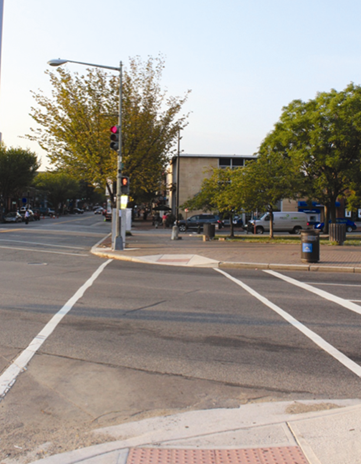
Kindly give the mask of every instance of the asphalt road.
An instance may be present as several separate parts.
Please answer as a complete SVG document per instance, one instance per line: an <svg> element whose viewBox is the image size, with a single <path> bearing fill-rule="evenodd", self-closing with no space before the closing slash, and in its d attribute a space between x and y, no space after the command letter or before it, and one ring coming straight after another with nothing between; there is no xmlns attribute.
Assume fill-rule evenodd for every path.
<svg viewBox="0 0 361 464"><path fill-rule="evenodd" d="M89 249L110 231L110 224L89 213L81 216L42 220L34 224L0 225L0 375L22 353L59 311L66 314L41 341L40 347L0 403L0 458L26 459L24 455L40 456L45 442L53 442L55 452L95 443L87 432L94 428L176 411L218 407L234 407L247 402L286 399L343 398L359 398L361 383L361 342L359 337L361 320L361 282L358 274L339 274L232 270L221 272L211 269L181 268L102 260L91 255ZM83 295L79 290L87 282L88 286Z"/></svg>

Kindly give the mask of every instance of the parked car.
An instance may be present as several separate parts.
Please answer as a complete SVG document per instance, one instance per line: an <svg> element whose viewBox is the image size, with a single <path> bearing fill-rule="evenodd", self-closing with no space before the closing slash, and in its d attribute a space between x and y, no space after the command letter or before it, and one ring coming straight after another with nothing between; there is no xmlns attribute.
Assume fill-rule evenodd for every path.
<svg viewBox="0 0 361 464"><path fill-rule="evenodd" d="M40 207L38 209L41 215L48 216L55 216L55 211L52 209L48 207Z"/></svg>
<svg viewBox="0 0 361 464"><path fill-rule="evenodd" d="M33 210L34 220L40 220L41 216L41 214L39 210L37 209L35 209Z"/></svg>
<svg viewBox="0 0 361 464"><path fill-rule="evenodd" d="M243 225L243 221L241 217L236 215L233 218L233 225L237 227L242 227ZM230 225L230 218L228 218L222 220L222 225L225 227L229 227Z"/></svg>
<svg viewBox="0 0 361 464"><path fill-rule="evenodd" d="M8 212L4 217L4 221L9 223L11 222L18 223L23 221L23 219L19 212Z"/></svg>
<svg viewBox="0 0 361 464"><path fill-rule="evenodd" d="M288 232L291 234L300 234L302 229L307 229L311 228L308 224L307 215L302 212L273 212L273 231ZM266 213L259 219L250 220L247 225L247 230L251 232L256 232L256 234L262 234L266 231L270 230L270 213Z"/></svg>
<svg viewBox="0 0 361 464"><path fill-rule="evenodd" d="M33 211L30 209L25 208L25 209L22 208L21 207L19 215L20 214L22 218L22 221L25 221L25 215L26 211L28 211L30 215L29 216L29 221L33 221L35 220L35 216Z"/></svg>
<svg viewBox="0 0 361 464"><path fill-rule="evenodd" d="M80 208L72 208L74 209L70 212L73 214L83 214L84 212L84 210Z"/></svg>
<svg viewBox="0 0 361 464"><path fill-rule="evenodd" d="M104 208L102 207L98 207L94 210L94 214L103 214Z"/></svg>
<svg viewBox="0 0 361 464"><path fill-rule="evenodd" d="M347 232L351 232L357 229L357 227L355 223L349 219L347 218L336 218L336 224L346 224L346 230ZM319 230L323 231L324 227L324 223L322 222L317 224L316 224L314 228L318 230ZM328 222L331 223L331 220Z"/></svg>
<svg viewBox="0 0 361 464"><path fill-rule="evenodd" d="M180 232L184 232L189 229L190 230L195 230L200 232L203 228L203 224L213 224L218 225L218 229L222 228L222 222L218 216L210 214L201 214L192 216L186 220L181 220L178 222L179 230Z"/></svg>
<svg viewBox="0 0 361 464"><path fill-rule="evenodd" d="M112 219L112 211L105 210L105 212L103 212L104 218L105 216L105 221L111 221Z"/></svg>

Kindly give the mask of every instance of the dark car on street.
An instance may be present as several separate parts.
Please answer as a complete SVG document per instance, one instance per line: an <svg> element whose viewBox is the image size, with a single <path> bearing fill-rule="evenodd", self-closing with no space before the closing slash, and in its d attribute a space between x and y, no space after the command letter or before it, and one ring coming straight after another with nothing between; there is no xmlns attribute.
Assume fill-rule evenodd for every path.
<svg viewBox="0 0 361 464"><path fill-rule="evenodd" d="M72 214L83 214L84 212L84 210L80 208L74 207L76 208L74 208L69 212Z"/></svg>
<svg viewBox="0 0 361 464"><path fill-rule="evenodd" d="M41 216L40 210L39 209L35 209L33 210L34 220L40 220Z"/></svg>
<svg viewBox="0 0 361 464"><path fill-rule="evenodd" d="M346 226L346 231L349 232L355 231L357 228L356 224L354 222L347 218L336 218L336 224L345 224ZM313 227L317 230L319 230L323 231L324 225L324 223L322 222L317 224ZM328 222L331 223L331 221Z"/></svg>
<svg viewBox="0 0 361 464"><path fill-rule="evenodd" d="M218 216L211 214L201 214L192 216L186 220L182 220L178 221L179 232L184 232L187 230L191 230L199 232L203 229L203 224L215 224L219 229L222 228L222 222Z"/></svg>

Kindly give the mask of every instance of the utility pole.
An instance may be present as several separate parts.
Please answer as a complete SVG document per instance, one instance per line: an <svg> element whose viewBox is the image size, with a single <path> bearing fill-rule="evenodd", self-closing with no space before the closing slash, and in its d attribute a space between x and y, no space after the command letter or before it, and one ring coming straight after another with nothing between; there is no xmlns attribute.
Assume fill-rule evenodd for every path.
<svg viewBox="0 0 361 464"><path fill-rule="evenodd" d="M177 171L176 190L176 223L178 226L179 218L179 189L180 169L180 128L178 131L178 143L177 162Z"/></svg>
<svg viewBox="0 0 361 464"><path fill-rule="evenodd" d="M108 69L112 70L119 71L120 78L119 95L119 105L118 128L118 136L119 144L117 152L118 152L117 163L117 181L116 204L116 219L115 236L113 245L113 249L118 250L124 250L125 244L121 235L119 215L120 208L121 184L122 158L122 140L121 136L122 132L122 62L120 61L119 67L113 67L97 64L88 63L70 60L65 60L60 58L58 59L49 60L48 64L52 66L60 66L66 63L72 63L100 68ZM3 3L3 0L0 0L1 4Z"/></svg>
<svg viewBox="0 0 361 464"><path fill-rule="evenodd" d="M125 218L119 218L119 212L121 209L121 176L123 164L122 163L122 62L120 62L119 69L120 80L119 91L119 113L118 117L119 135L118 160L117 158L117 181L116 204L116 226L115 237L114 250L123 250L125 245L123 242L123 239L121 235L121 220L125 221Z"/></svg>
<svg viewBox="0 0 361 464"><path fill-rule="evenodd" d="M2 43L2 39L3 21L3 14L4 0L0 0L0 78L1 76L1 59ZM0 131L0 143L2 140L2 134Z"/></svg>

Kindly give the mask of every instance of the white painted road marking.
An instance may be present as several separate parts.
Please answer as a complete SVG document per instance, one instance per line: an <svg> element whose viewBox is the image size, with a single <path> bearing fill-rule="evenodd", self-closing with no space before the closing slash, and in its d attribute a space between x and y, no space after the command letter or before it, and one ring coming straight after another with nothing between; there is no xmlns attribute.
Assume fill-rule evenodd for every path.
<svg viewBox="0 0 361 464"><path fill-rule="evenodd" d="M279 307L258 293L246 284L223 271L223 270L215 268L216 271L220 273L241 287L264 304L274 311L311 340L322 349L333 357L359 377L361 377L361 367L330 344L317 334L309 329L295 318ZM272 272L271 270L266 272Z"/></svg>
<svg viewBox="0 0 361 464"><path fill-rule="evenodd" d="M22 251L28 251L40 253L45 253L58 254L67 255L78 256L89 257L89 254L73 253L61 252L45 250L35 249L28 248L22 247L14 247L0 246L1 249L19 250Z"/></svg>
<svg viewBox="0 0 361 464"><path fill-rule="evenodd" d="M26 241L18 240L4 239L0 239L0 242L7 242L20 243L24 244L24 243L28 244L45 246L52 247L63 248L72 249L85 250L88 248L84 247L78 247L61 245L49 244L42 242L38 242Z"/></svg>
<svg viewBox="0 0 361 464"><path fill-rule="evenodd" d="M317 295L325 299L344 307L345 308L355 312L361 315L361 306L349 301L334 295L323 290L321 290L312 286L289 277L281 274L277 272L265 270L265 272L276 277L301 288Z"/></svg>
<svg viewBox="0 0 361 464"><path fill-rule="evenodd" d="M15 382L17 377L26 367L34 355L44 342L55 329L62 319L73 307L84 294L87 289L92 285L102 272L104 269L112 260L106 260L93 274L77 291L68 301L51 319L31 342L28 346L5 371L0 377L0 400L5 396Z"/></svg>
<svg viewBox="0 0 361 464"><path fill-rule="evenodd" d="M335 283L331 283L313 282L305 282L306 284L315 285L335 286L353 287L361 287L361 285L359 284L351 284Z"/></svg>

